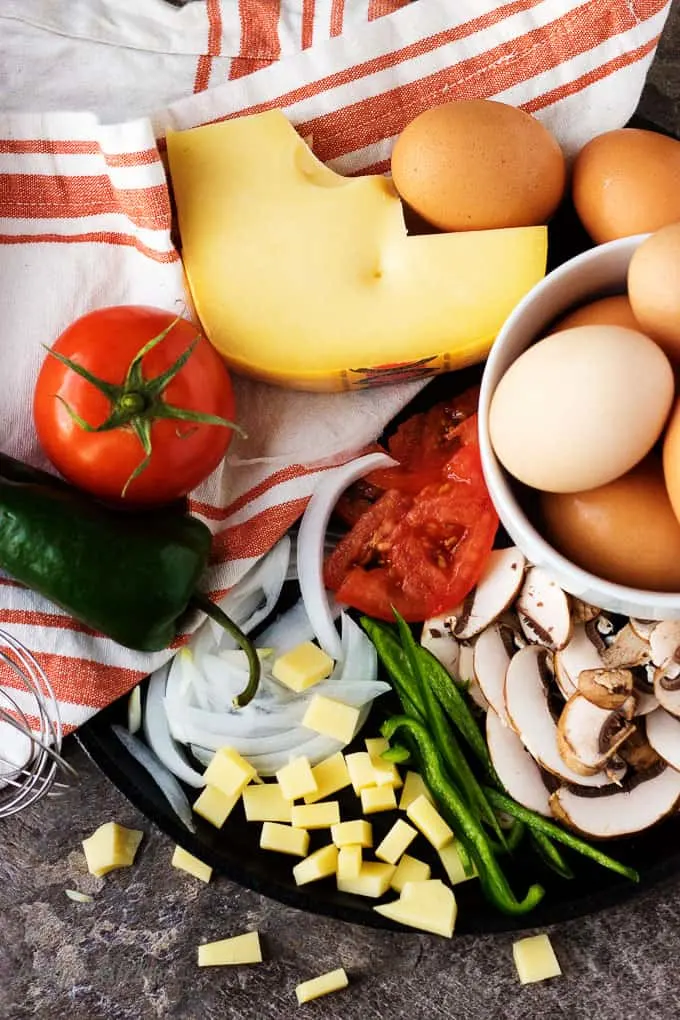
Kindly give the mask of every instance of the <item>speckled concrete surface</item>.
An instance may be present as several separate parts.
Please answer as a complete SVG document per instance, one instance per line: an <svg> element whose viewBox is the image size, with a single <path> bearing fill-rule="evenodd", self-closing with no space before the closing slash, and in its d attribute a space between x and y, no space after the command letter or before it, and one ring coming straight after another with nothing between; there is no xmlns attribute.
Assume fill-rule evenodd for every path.
<svg viewBox="0 0 680 1020"><path fill-rule="evenodd" d="M295 1015L337 1020L377 1020L407 1016L415 1020L537 1020L545 1015L573 1020L619 1020L637 1015L647 1020L667 1020L680 1015L680 983L676 963L680 925L680 884L648 894L635 903L558 927L550 933L565 976L538 986L519 987L513 967L510 936L458 937L451 942L427 936L379 932L299 913L218 878L208 887L169 867L173 846L115 791L79 750L70 749L81 780L60 800L46 800L21 817L0 823L0 1020L156 1020L284 1020ZM680 6L676 3L643 97L640 112L664 128L680 131ZM97 880L87 874L79 842L104 821L112 820L145 830L145 837L135 867ZM251 968L198 970L195 949L201 941L222 938L254 927L261 931L266 962ZM298 1010L294 992L296 983L342 964L351 978L348 990ZM74 903L65 896L66 887L93 894L92 904Z"/></svg>

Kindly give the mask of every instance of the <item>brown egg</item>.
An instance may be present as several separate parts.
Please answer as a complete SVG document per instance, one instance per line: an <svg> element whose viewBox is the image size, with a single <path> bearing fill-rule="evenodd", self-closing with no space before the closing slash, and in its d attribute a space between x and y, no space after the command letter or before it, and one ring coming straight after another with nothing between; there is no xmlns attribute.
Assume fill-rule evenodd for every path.
<svg viewBox="0 0 680 1020"><path fill-rule="evenodd" d="M671 413L665 434L663 446L663 468L666 487L670 501L676 516L680 521L680 399L678 399Z"/></svg>
<svg viewBox="0 0 680 1020"><path fill-rule="evenodd" d="M394 183L400 195L420 216L440 229L450 231L537 225L547 222L561 200L565 186L565 166L563 154L556 140L542 124L530 115L512 106L487 100L475 100L448 103L425 111L408 124L397 140L393 151L391 166Z"/></svg>
<svg viewBox="0 0 680 1020"><path fill-rule="evenodd" d="M658 343L675 363L680 363L680 222L662 228L645 241L635 252L630 263L628 275L628 289L631 305L643 331Z"/></svg>
<svg viewBox="0 0 680 1020"><path fill-rule="evenodd" d="M573 169L572 190L576 211L589 234L598 244L626 236L653 231L680 219L680 142L657 133L638 129L621 129L599 135L586 145L577 156Z"/></svg>
<svg viewBox="0 0 680 1020"><path fill-rule="evenodd" d="M541 494L540 503L544 532L556 549L576 564L605 580L653 591L680 591L680 524L674 513L666 491L661 466L655 458L649 458L627 474L604 486L581 493L565 494Z"/></svg>
<svg viewBox="0 0 680 1020"><path fill-rule="evenodd" d="M596 300L576 308L567 314L550 327L550 333L560 332L566 329L588 325L607 325L618 326L644 332L635 317L629 299L624 295L615 295Z"/></svg>

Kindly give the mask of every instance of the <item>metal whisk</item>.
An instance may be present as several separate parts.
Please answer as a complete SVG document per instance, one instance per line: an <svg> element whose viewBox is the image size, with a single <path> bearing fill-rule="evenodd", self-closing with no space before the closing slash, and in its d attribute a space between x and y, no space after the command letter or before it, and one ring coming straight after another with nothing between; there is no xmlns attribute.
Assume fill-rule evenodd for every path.
<svg viewBox="0 0 680 1020"><path fill-rule="evenodd" d="M11 816L49 793L56 794L66 785L56 780L59 770L75 776L75 770L61 757L62 729L57 701L48 678L32 654L11 635L0 629L0 662L10 669L18 682L15 686L0 684L0 818Z"/></svg>

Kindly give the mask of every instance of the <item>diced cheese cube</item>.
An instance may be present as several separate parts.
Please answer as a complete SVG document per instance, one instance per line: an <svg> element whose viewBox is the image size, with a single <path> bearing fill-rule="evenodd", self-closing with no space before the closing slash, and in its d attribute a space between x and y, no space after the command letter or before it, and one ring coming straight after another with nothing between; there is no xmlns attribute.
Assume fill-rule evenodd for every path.
<svg viewBox="0 0 680 1020"><path fill-rule="evenodd" d="M287 825L267 821L263 824L260 840L260 848L301 857L306 857L309 847L310 835L305 829L297 829Z"/></svg>
<svg viewBox="0 0 680 1020"><path fill-rule="evenodd" d="M328 828L340 822L340 813L338 801L326 801L310 805L293 805L291 809L291 821L293 826L302 829L315 829Z"/></svg>
<svg viewBox="0 0 680 1020"><path fill-rule="evenodd" d="M207 785L193 804L193 811L218 828L220 829L240 798L240 793L228 795L214 786Z"/></svg>
<svg viewBox="0 0 680 1020"><path fill-rule="evenodd" d="M371 761L375 775L376 785L392 785L396 790L404 785L395 763L386 761L381 758L382 753L390 748L389 742L383 737L367 738L364 742Z"/></svg>
<svg viewBox="0 0 680 1020"><path fill-rule="evenodd" d="M521 984L531 983L544 980L561 975L562 971L549 938L545 933L540 935L524 938L513 943L513 957Z"/></svg>
<svg viewBox="0 0 680 1020"><path fill-rule="evenodd" d="M293 868L293 874L295 881L298 886L322 879L336 873L338 858L338 848L332 843L311 854Z"/></svg>
<svg viewBox="0 0 680 1020"><path fill-rule="evenodd" d="M308 707L302 720L302 725L314 731L327 736L340 742L345 745L351 742L358 723L360 710L344 703L321 695L315 695Z"/></svg>
<svg viewBox="0 0 680 1020"><path fill-rule="evenodd" d="M307 757L301 755L276 772L276 778L282 794L285 799L292 801L317 791L317 784Z"/></svg>
<svg viewBox="0 0 680 1020"><path fill-rule="evenodd" d="M374 908L380 914L405 925L451 938L454 930L457 913L457 906L453 891L439 880L408 882L404 885L400 898L392 903L381 905Z"/></svg>
<svg viewBox="0 0 680 1020"><path fill-rule="evenodd" d="M459 850L460 843L456 840L454 840L438 850L440 859L448 878L452 885L460 884L470 879L475 877L477 873L472 862L472 873L468 875L465 871L465 868L461 853Z"/></svg>
<svg viewBox="0 0 680 1020"><path fill-rule="evenodd" d="M373 832L371 823L362 819L343 822L332 826L331 831L332 839L336 846L341 847L349 845L358 845L364 848L371 848L373 845Z"/></svg>
<svg viewBox="0 0 680 1020"><path fill-rule="evenodd" d="M337 875L339 879L353 879L358 877L360 873L362 865L362 847L355 844L350 844L339 849L337 868Z"/></svg>
<svg viewBox="0 0 680 1020"><path fill-rule="evenodd" d="M204 944L198 947L198 967L252 964L262 962L262 955L258 931L251 931L235 937Z"/></svg>
<svg viewBox="0 0 680 1020"><path fill-rule="evenodd" d="M405 812L416 798L423 795L432 803L432 798L421 775L410 770L406 774L404 784L399 803L399 809Z"/></svg>
<svg viewBox="0 0 680 1020"><path fill-rule="evenodd" d="M380 737L370 738L366 738L364 742L366 750L370 757L378 757L385 751L389 749L389 741L381 735Z"/></svg>
<svg viewBox="0 0 680 1020"><path fill-rule="evenodd" d="M295 990L299 1004L303 1004L320 997L342 989L348 987L348 979L344 968L340 968L297 985Z"/></svg>
<svg viewBox="0 0 680 1020"><path fill-rule="evenodd" d="M243 804L247 821L258 821L291 822L291 802L285 798L278 783L268 783L260 785L250 785L245 788L242 794Z"/></svg>
<svg viewBox="0 0 680 1020"><path fill-rule="evenodd" d="M364 814L370 814L390 810L395 810L397 806L396 798L394 788L390 786L374 787L366 788L361 791L361 800L362 810Z"/></svg>
<svg viewBox="0 0 680 1020"><path fill-rule="evenodd" d="M334 661L320 648L310 641L305 641L276 659L272 667L272 675L280 682L295 692L302 692L330 675L334 667Z"/></svg>
<svg viewBox="0 0 680 1020"><path fill-rule="evenodd" d="M317 784L317 791L304 796L305 803L309 804L325 798L345 788L350 785L350 777L347 768L344 755L339 751L312 768L312 772Z"/></svg>
<svg viewBox="0 0 680 1020"><path fill-rule="evenodd" d="M358 797L362 790L377 785L376 777L371 759L368 752L355 752L345 756L346 764L354 792Z"/></svg>
<svg viewBox="0 0 680 1020"><path fill-rule="evenodd" d="M206 883L210 881L212 874L212 868L188 852L178 845L175 848L171 862L172 866L188 873Z"/></svg>
<svg viewBox="0 0 680 1020"><path fill-rule="evenodd" d="M144 835L141 830L134 830L121 826L114 822L109 822L103 824L89 837L82 842L88 869L91 874L101 877L113 870L132 865L138 848Z"/></svg>
<svg viewBox="0 0 680 1020"><path fill-rule="evenodd" d="M438 850L453 840L453 833L451 829L435 808L425 796L421 795L410 804L406 812L407 816L432 845Z"/></svg>
<svg viewBox="0 0 680 1020"><path fill-rule="evenodd" d="M363 896L369 898L378 898L385 894L389 888L396 869L394 866L386 863L366 861L362 865L359 875L354 878L345 878L337 877L337 887L339 891Z"/></svg>
<svg viewBox="0 0 680 1020"><path fill-rule="evenodd" d="M218 750L213 757L204 774L206 783L217 788L228 796L239 795L256 776L256 771L238 752L231 748L225 747Z"/></svg>
<svg viewBox="0 0 680 1020"><path fill-rule="evenodd" d="M375 854L377 858L391 864L396 864L417 835L417 831L402 819L398 819L376 849Z"/></svg>
<svg viewBox="0 0 680 1020"><path fill-rule="evenodd" d="M391 881L391 888L400 893L407 882L412 882L425 881L429 879L431 874L431 869L429 864L411 856L404 854L399 862L395 873Z"/></svg>

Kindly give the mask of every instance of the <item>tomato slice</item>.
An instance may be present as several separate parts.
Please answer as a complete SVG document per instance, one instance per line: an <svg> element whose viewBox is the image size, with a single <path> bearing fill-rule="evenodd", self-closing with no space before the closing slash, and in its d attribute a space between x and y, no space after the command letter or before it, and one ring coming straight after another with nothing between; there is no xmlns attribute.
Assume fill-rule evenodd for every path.
<svg viewBox="0 0 680 1020"><path fill-rule="evenodd" d="M389 490L361 516L355 525L341 540L325 563L324 578L326 586L333 590L339 590L348 573L356 567L367 573L387 566L386 554L390 547L390 536L403 516L411 507L413 502L412 498L395 490Z"/></svg>
<svg viewBox="0 0 680 1020"><path fill-rule="evenodd" d="M361 479L351 485L339 498L333 510L334 515L350 527L354 526L358 521L377 501L383 493L384 489L373 484L366 479Z"/></svg>

